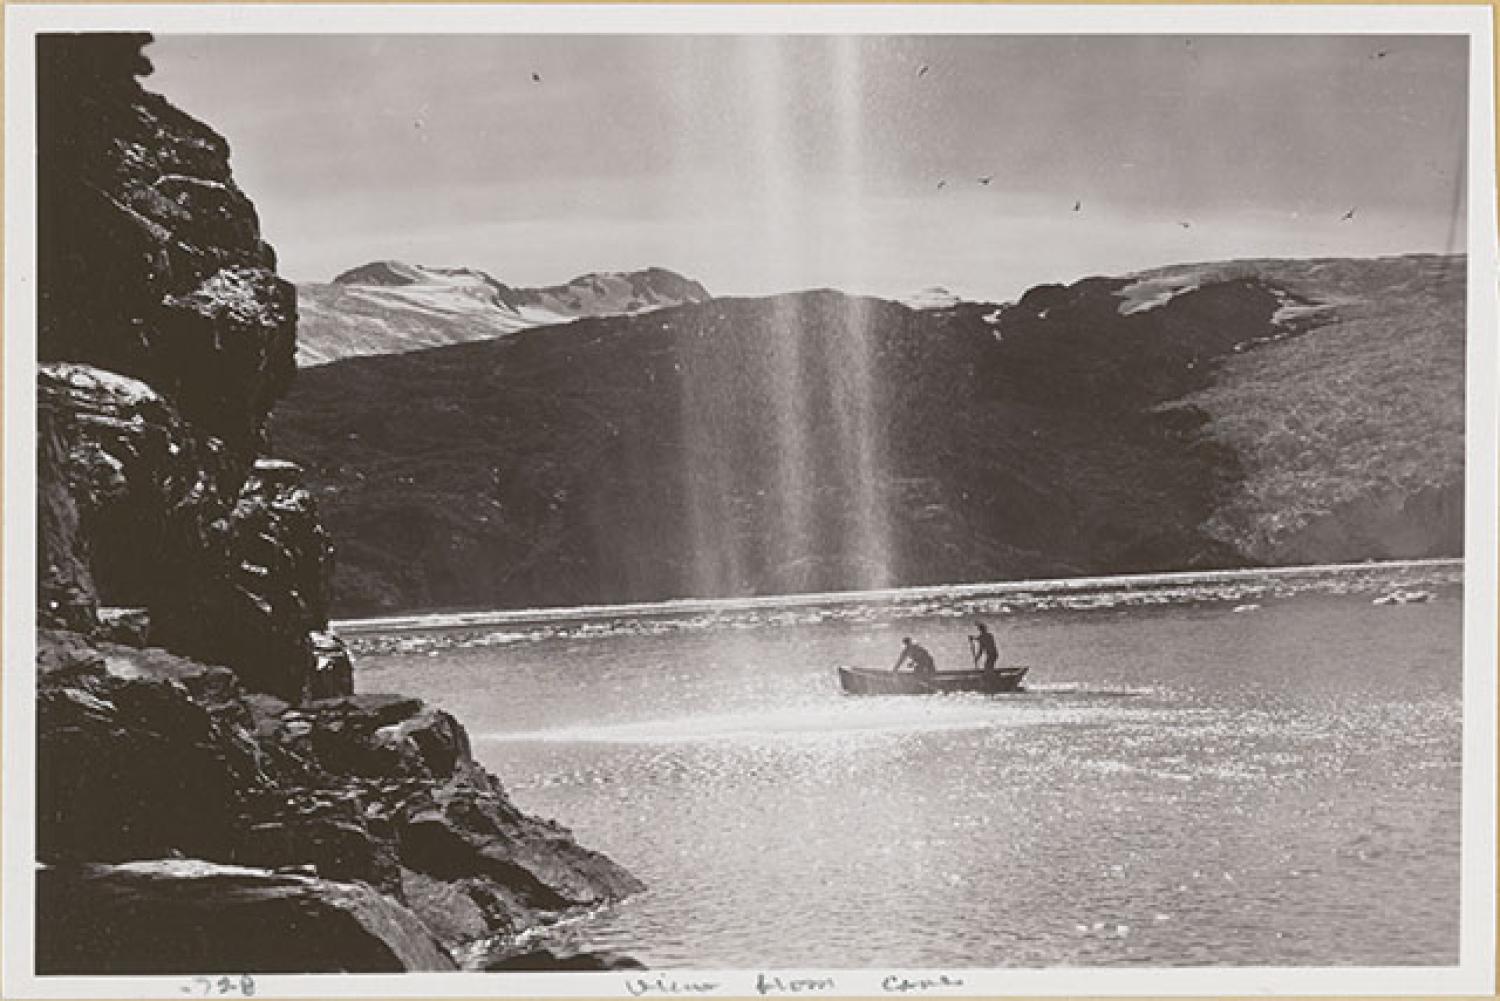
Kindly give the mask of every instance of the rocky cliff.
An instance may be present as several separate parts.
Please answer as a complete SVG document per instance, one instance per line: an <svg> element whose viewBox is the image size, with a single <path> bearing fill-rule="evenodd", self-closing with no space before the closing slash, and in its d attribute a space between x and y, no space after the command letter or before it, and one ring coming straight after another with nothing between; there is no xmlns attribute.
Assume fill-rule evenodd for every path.
<svg viewBox="0 0 1500 1001"><path fill-rule="evenodd" d="M451 715L412 699L390 695L355 695L293 703L246 690L232 671L154 650L88 640L76 633L44 630L38 635L38 847L42 869L37 917L39 968L45 972L106 973L390 971L405 968L452 968L454 948L488 941L487 956L501 956L520 931L573 910L599 905L640 889L636 880L605 857L578 846L564 828L518 812L497 780L474 761L465 731Z"/></svg>
<svg viewBox="0 0 1500 1001"><path fill-rule="evenodd" d="M584 603L1147 571L1459 554L1462 535L1463 258L1419 256L1363 261L1252 261L1193 266L1034 288L1012 305L961 303L923 310L828 292L711 302L520 332L504 339L381 358L350 359L306 371L272 423L279 444L300 461L342 547L337 612L352 615L431 608Z"/></svg>
<svg viewBox="0 0 1500 1001"><path fill-rule="evenodd" d="M38 39L38 408L53 465L42 470L43 510L60 510L69 503L47 492L54 486L71 491L78 535L70 535L66 518L40 539L43 574L39 608L63 621L87 617L91 603L147 606L155 640L229 666L288 698L313 688L317 659L307 635L326 626L326 593L304 588L284 570L309 551L326 564L328 548L314 517L286 520L280 536L256 532L254 510L275 502L251 469L265 451L265 418L294 376L296 307L293 287L276 276L273 250L261 240L255 211L232 181L223 137L139 86L135 76L150 69L141 52L144 35L46 35Z"/></svg>
<svg viewBox="0 0 1500 1001"><path fill-rule="evenodd" d="M454 947L484 940L503 959L507 940L531 925L637 890L634 878L551 823L521 814L472 756L464 729L445 712L399 696L354 694L352 663L327 628L334 549L298 467L267 454L266 418L295 375L296 304L246 198L233 183L226 141L136 82L149 68L143 35L44 35L38 40L38 301L37 968L44 973L151 973L451 969Z"/></svg>

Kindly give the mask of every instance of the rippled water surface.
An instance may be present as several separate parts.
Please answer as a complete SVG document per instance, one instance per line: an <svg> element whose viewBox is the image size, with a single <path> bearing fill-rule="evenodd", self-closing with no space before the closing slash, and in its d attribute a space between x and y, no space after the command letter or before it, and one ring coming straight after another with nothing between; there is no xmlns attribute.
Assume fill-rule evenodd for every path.
<svg viewBox="0 0 1500 1001"><path fill-rule="evenodd" d="M1105 594L1076 606L940 595L841 612L818 608L576 620L563 625L432 631L361 638L360 688L412 692L454 711L474 735L476 751L526 810L557 819L644 879L648 892L552 932L572 946L622 950L655 967L1454 964L1458 948L1461 591L1455 573L1427 584L1431 602L1373 605L1383 583L1367 576L1303 590L1216 585L1158 602ZM921 638L945 667L967 666L967 616L983 613L999 634L1003 662L1031 665L1027 692L1004 696L846 697L838 693L833 665L890 666L904 633Z"/></svg>

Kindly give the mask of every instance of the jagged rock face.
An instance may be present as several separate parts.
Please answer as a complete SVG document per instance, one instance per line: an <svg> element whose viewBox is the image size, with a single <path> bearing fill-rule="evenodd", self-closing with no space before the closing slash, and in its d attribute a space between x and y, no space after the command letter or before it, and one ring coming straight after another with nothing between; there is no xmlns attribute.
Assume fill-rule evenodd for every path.
<svg viewBox="0 0 1500 1001"><path fill-rule="evenodd" d="M354 845L339 862L342 878L358 878L383 887L437 928L446 928L455 939L470 939L517 931L544 917L622 897L643 888L637 880L605 857L578 845L566 828L522 813L508 800L499 781L473 759L467 734L452 716L413 699L388 695L359 695L313 702L302 708L261 708L257 712L261 740L293 750L320 778L305 785L291 810L273 796L260 798L266 814L250 826L261 850L272 844L304 844L302 859L325 860L341 845ZM240 856L266 864L276 858ZM359 866L347 868L348 858L359 859Z"/></svg>
<svg viewBox="0 0 1500 1001"><path fill-rule="evenodd" d="M175 852L224 859L231 855L244 796L270 781L263 768L263 756L235 716L234 708L195 702L192 691L222 696L236 686L230 671L205 667L160 653L144 654L113 647L93 648L75 634L39 634L37 832L39 857L44 861L85 860L114 861L165 856Z"/></svg>
<svg viewBox="0 0 1500 1001"><path fill-rule="evenodd" d="M38 199L39 353L42 360L80 361L143 380L176 403L183 418L204 435L217 437L245 464L257 447L269 405L286 390L294 373L296 302L292 285L276 277L274 253L261 239L254 207L231 180L228 145L216 132L140 87L134 77L151 69L139 50L149 35L42 35L38 41Z"/></svg>
<svg viewBox="0 0 1500 1001"><path fill-rule="evenodd" d="M40 626L38 633L37 781L38 969L58 973L316 972L451 969L453 963L417 912L441 922L457 940L511 931L572 907L630 893L640 885L607 859L579 847L559 828L520 814L472 757L464 730L447 714L395 697L349 698L353 669L343 644L326 630L333 550L296 465L263 458L265 413L291 377L295 309L248 203L230 181L223 139L135 85L145 36L47 36L39 46L42 265L39 394ZM467 851L431 875L430 844L450 823ZM99 604L147 608L99 622ZM466 924L448 920L442 903L465 902Z"/></svg>
<svg viewBox="0 0 1500 1001"><path fill-rule="evenodd" d="M319 520L316 506L300 482L300 469L291 463L259 459L241 488L232 508L210 525L211 553L217 557L202 575L165 581L161 613L153 615L152 639L187 655L234 666L250 687L294 701L320 694L336 694L353 690L347 666L325 655L336 639L322 637L323 655L315 647L314 634L326 626L334 549Z"/></svg>
<svg viewBox="0 0 1500 1001"><path fill-rule="evenodd" d="M81 529L79 509L66 475L68 447L51 411L44 408L38 411L37 559L38 573L37 608L39 626L89 630L97 618L97 593L90 567L85 537Z"/></svg>
<svg viewBox="0 0 1500 1001"><path fill-rule="evenodd" d="M140 381L84 365L50 362L39 369L38 398L54 441L42 454L42 484L64 483L67 500L52 486L43 490L44 510L51 510L43 537L43 567L66 567L69 545L86 548L87 579L111 605L146 606L150 611L149 640L188 655L235 668L250 687L293 699L352 691L352 678L335 637L323 637L317 651L312 634L326 626L333 554L310 494L300 485L300 471L290 463L259 459L233 495L222 493L238 464L216 438L198 438L170 402ZM60 571L42 577L41 609L47 616L77 605L88 588ZM67 504L76 511L76 529L67 529ZM72 625L86 628L86 616Z"/></svg>
<svg viewBox="0 0 1500 1001"><path fill-rule="evenodd" d="M37 967L38 974L164 975L232 971L236 974L441 971L456 969L451 956L414 914L367 886L331 881L304 874L215 864L190 858L120 864L49 867L38 872Z"/></svg>
<svg viewBox="0 0 1500 1001"><path fill-rule="evenodd" d="M139 86L135 77L151 70L139 51L149 35L44 35L39 41L39 407L44 419L39 484L42 518L40 602L43 623L88 628L96 604L148 607L150 641L237 670L247 685L293 700L353 690L347 656L326 630L332 548L294 466L262 460L266 414L295 374L295 290L274 274L275 255L261 239L255 210L230 177L227 143L214 131Z"/></svg>
<svg viewBox="0 0 1500 1001"><path fill-rule="evenodd" d="M89 642L73 632L43 631L38 636L38 839L41 861L63 867L91 861L125 862L177 855L262 868L307 867L324 879L365 884L387 894L453 943L511 933L570 910L625 896L641 888L639 882L606 858L578 845L564 828L517 811L498 781L473 759L467 734L451 715L409 698L387 695L345 696L296 706L268 695L247 695L233 673L158 651Z"/></svg>
<svg viewBox="0 0 1500 1001"><path fill-rule="evenodd" d="M92 573L107 603L117 605L157 604L163 584L186 572L197 582L204 575L191 570L214 548L209 527L227 512L234 494L224 495L222 487L238 481L231 468L235 464L217 440L195 438L172 404L143 382L90 366L71 363L47 363L38 370L38 406L58 436L61 454L43 456L43 471L66 482L79 513L81 535L87 544Z"/></svg>

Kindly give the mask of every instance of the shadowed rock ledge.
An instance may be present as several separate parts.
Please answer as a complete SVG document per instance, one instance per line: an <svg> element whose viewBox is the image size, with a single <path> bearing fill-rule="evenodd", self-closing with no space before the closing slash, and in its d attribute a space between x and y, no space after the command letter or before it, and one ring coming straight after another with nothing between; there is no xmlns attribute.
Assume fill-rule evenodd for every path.
<svg viewBox="0 0 1500 1001"><path fill-rule="evenodd" d="M311 876L183 860L157 860L108 866L49 867L40 871L38 894L57 902L52 914L53 927L67 928L68 934L39 937L38 972L44 974L197 974L209 969L289 973L439 971L455 969L452 958L419 920L365 885L328 882Z"/></svg>
<svg viewBox="0 0 1500 1001"><path fill-rule="evenodd" d="M640 889L638 880L552 822L524 815L473 757L465 730L450 714L403 696L354 693L351 659L327 624L334 550L297 466L268 456L266 418L294 375L296 307L249 201L232 182L223 137L139 86L148 35L44 35L38 40L39 234L37 765L37 965L44 974L451 970L457 948L482 940L503 957L506 939L579 908L592 908ZM143 609L101 619L100 607Z"/></svg>

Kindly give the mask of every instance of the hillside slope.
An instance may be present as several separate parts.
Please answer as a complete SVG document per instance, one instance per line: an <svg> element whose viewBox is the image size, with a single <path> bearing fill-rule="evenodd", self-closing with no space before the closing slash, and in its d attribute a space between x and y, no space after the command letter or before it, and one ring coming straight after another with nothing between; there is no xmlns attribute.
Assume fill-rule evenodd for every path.
<svg viewBox="0 0 1500 1001"><path fill-rule="evenodd" d="M433 268L381 260L349 270L327 284L301 284L297 290L300 317L297 362L303 368L344 357L396 353L447 344L489 339L522 329L558 323L581 317L635 313L709 298L701 284L659 267L628 273L585 274L559 286L515 289L482 272L464 268Z"/></svg>
<svg viewBox="0 0 1500 1001"><path fill-rule="evenodd" d="M1245 474L1214 515L1207 530L1251 559L1275 564L1461 554L1463 545L1465 286L1464 258L1426 256L1365 261L1249 262L1219 269L1220 276L1251 267L1293 293L1327 304L1316 336L1226 358L1213 385L1183 401L1210 415L1203 433L1237 452Z"/></svg>
<svg viewBox="0 0 1500 1001"><path fill-rule="evenodd" d="M340 549L336 604L341 614L458 606L511 606L775 592L1389 556L1452 555L1461 535L1461 513L1417 498L1461 491L1462 269L1457 259L1406 258L1373 262L1249 262L1038 287L1012 305L966 304L926 311L829 292L727 300L525 331L499 341L336 363L307 371L275 422L277 444L306 464ZM1320 408L1323 436L1285 458L1257 424L1314 404L1307 383L1339 387ZM1336 497L1369 500L1380 514L1364 528L1311 529ZM1411 468L1386 476L1396 493L1362 492L1387 456L1400 454ZM1327 438L1370 453L1359 470L1318 444ZM1338 394L1370 402L1363 410L1333 406ZM1403 411L1380 403L1393 393L1410 405ZM1258 484L1287 482L1282 495ZM1365 517L1345 504L1339 518Z"/></svg>

